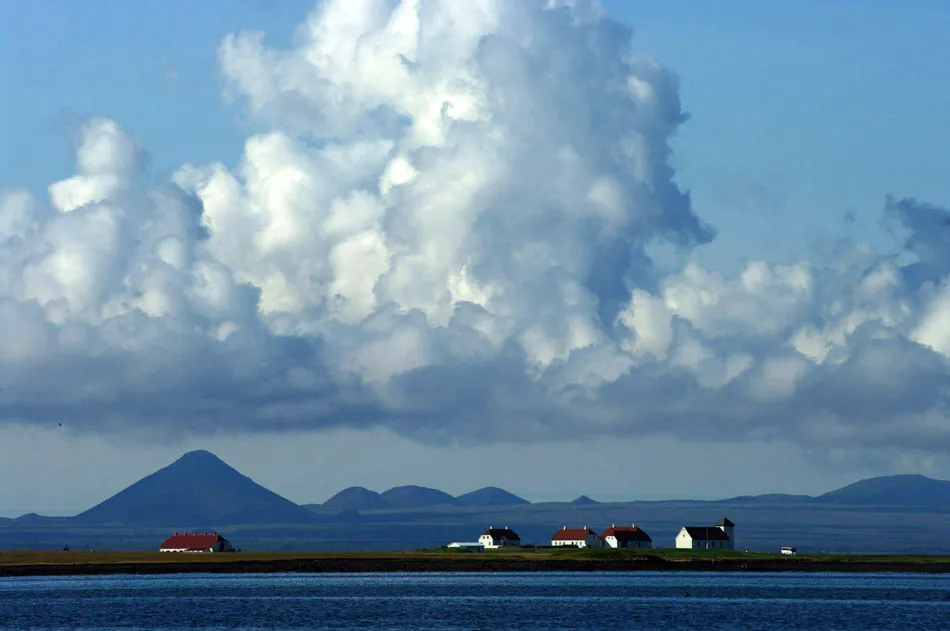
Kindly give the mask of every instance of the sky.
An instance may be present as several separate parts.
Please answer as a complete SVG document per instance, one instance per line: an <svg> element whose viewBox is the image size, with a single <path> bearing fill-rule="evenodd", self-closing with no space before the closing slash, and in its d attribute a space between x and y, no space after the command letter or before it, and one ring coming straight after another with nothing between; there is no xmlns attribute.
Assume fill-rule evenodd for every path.
<svg viewBox="0 0 950 631"><path fill-rule="evenodd" d="M194 448L208 449L255 480L299 503L321 502L345 486L426 485L457 494L494 484L533 500L711 498L767 492L820 493L865 477L910 472L949 479L950 278L950 46L940 28L950 20L950 4L933 2L574 1L242 0L219 2L0 0L0 307L0 514L75 514Z"/></svg>

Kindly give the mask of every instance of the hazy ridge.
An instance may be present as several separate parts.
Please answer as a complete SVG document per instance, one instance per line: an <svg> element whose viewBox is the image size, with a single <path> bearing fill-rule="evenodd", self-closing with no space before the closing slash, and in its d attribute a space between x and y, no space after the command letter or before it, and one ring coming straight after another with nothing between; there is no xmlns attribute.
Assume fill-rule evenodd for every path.
<svg viewBox="0 0 950 631"><path fill-rule="evenodd" d="M804 551L950 553L950 543L945 543L946 522L950 514L950 482L913 474L871 478L816 496L773 494L736 497L712 501L668 500L617 502L597 502L584 495L572 501L532 503L500 487L487 487L457 496L425 486L401 486L379 492L359 487L346 488L321 504L297 505L247 478L207 451L192 452L74 517L46 517L29 513L14 519L0 518L0 549L46 548L153 549L172 531L219 530L245 550L401 550L442 545L452 540L473 539L488 525L513 527L525 543L548 544L551 534L563 525L588 526L599 531L615 523L636 523L650 534L656 547L672 547L674 535L683 524L712 524L725 514L736 523L737 546L752 550L773 550L782 545L794 545Z"/></svg>

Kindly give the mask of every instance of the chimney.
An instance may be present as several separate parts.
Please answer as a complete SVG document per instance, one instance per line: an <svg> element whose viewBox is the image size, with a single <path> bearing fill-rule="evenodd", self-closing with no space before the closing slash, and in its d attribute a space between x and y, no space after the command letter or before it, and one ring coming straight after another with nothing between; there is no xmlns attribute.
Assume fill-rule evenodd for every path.
<svg viewBox="0 0 950 631"><path fill-rule="evenodd" d="M566 525L563 525L562 529L565 530L566 530Z"/></svg>
<svg viewBox="0 0 950 631"><path fill-rule="evenodd" d="M614 523L613 525L612 523L611 528L615 528L616 527Z"/></svg>

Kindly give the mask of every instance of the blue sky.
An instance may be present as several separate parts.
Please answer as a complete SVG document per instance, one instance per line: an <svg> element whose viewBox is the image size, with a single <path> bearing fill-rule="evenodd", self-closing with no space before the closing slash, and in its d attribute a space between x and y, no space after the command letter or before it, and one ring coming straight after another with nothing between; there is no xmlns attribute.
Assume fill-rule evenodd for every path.
<svg viewBox="0 0 950 631"><path fill-rule="evenodd" d="M265 30L278 40L288 39L312 3L295 1L269 3L252 0L194 3L147 0L140 2L22 2L3 0L0 4L3 27L3 56L11 62L3 65L4 94L10 95L4 105L3 143L13 149L2 156L3 184L43 189L50 179L71 174L73 155L65 132L75 119L91 115L111 117L135 130L149 148L154 172L166 174L184 162L237 158L246 133L238 119L222 105L215 52L225 34L246 29Z"/></svg>
<svg viewBox="0 0 950 631"><path fill-rule="evenodd" d="M841 230L843 212L857 210L861 231L872 231L885 194L916 196L946 205L950 186L943 174L950 165L944 140L950 136L950 69L945 62L949 48L942 28L950 17L950 5L936 2L779 2L712 2L612 3L613 9L636 28L640 49L651 52L679 73L685 106L694 116L675 145L680 177L697 192L697 203L735 247L749 247L750 237L763 245L754 255L794 251L827 231ZM717 193L717 183L732 178L760 187L776 205L772 209L734 208Z"/></svg>
<svg viewBox="0 0 950 631"><path fill-rule="evenodd" d="M612 17L633 27L633 50L651 56L677 75L683 107L691 116L671 141L675 181L692 193L694 212L717 228L718 238L693 252L692 261L729 275L751 260L784 263L821 258L831 241L846 237L889 252L899 245L880 223L886 196L912 197L942 208L950 207L950 45L946 37L950 6L947 2L672 0L662 2L605 0ZM143 161L145 186L164 183L185 163L239 165L247 137L269 130L269 122L225 101L217 51L225 35L249 30L266 32L265 46L290 49L296 29L314 5L305 0L106 1L0 0L0 184L0 188L25 187L45 201L47 186L74 173L75 141L87 117L108 117L141 141L148 158ZM413 442L400 432L362 435L358 427L302 434L290 445L286 434L265 434L255 438L270 457L258 458L238 434L225 431L183 440L130 438L78 431L65 437L45 425L3 424L0 418L0 479L16 479L41 460L53 474L34 489L0 490L0 515L31 510L52 513L77 510L124 485L125 476L144 475L188 448L209 448L254 478L300 502L320 501L342 485L363 484L380 491L388 481L410 484L440 476L438 466L460 469L442 485L459 494L478 486L478 470L493 458L491 448ZM709 497L754 492L820 492L865 475L913 470L950 477L950 466L925 449L866 459L832 449L824 451L769 433L726 440L712 451L661 432L632 444L598 444L576 458L604 476L629 474L622 465L604 465L603 452L619 460L632 452L663 479L647 496ZM536 500L555 497L545 481L557 478L556 459L566 457L561 443L535 442L520 488L509 489ZM314 487L298 481L313 474L302 452L318 452L339 470L347 462L339 454L348 449L377 453L379 465L349 477L335 473ZM688 488L694 472L669 463L679 453L720 470L719 493ZM53 481L57 472L68 476L60 457L74 450L75 441L83 441L85 474L66 490ZM559 483L567 499L584 493L610 500L610 490L582 488L568 475ZM279 455L283 447L300 457L290 465ZM400 446L395 452L379 451L379 440ZM803 472L792 484L786 473L791 467Z"/></svg>

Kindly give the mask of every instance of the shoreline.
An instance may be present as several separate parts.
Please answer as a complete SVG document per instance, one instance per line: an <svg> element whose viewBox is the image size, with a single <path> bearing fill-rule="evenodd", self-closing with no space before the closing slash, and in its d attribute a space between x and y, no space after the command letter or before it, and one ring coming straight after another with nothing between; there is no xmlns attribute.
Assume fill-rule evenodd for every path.
<svg viewBox="0 0 950 631"><path fill-rule="evenodd" d="M0 559L0 577L103 575L129 574L146 575L208 573L241 573L258 574L281 573L415 573L438 572L629 572L643 571L746 572L831 572L854 573L920 573L941 574L950 573L950 561L849 560L708 558L704 559L667 559L653 555L623 559L569 558L552 558L534 559L510 556L480 555L421 555L408 553L404 555L287 555L283 558L231 558L209 559L198 558L137 561L110 561L107 555L100 560L64 560L9 562Z"/></svg>

